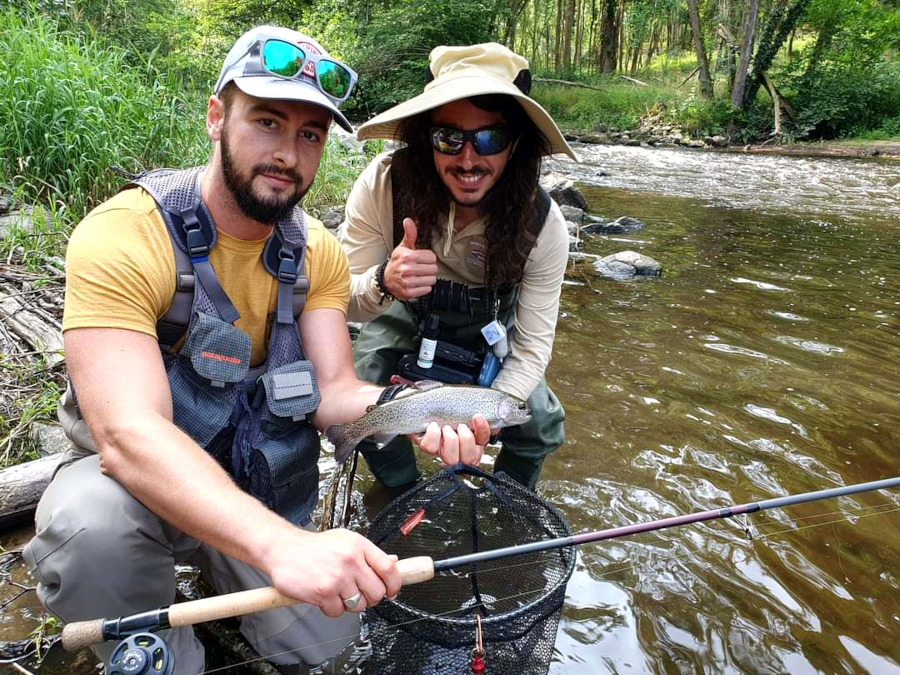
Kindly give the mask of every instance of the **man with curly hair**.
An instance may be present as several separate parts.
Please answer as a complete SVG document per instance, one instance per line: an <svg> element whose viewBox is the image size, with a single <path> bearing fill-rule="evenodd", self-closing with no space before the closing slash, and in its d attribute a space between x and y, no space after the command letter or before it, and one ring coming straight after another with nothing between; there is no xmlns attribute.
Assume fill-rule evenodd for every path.
<svg viewBox="0 0 900 675"><path fill-rule="evenodd" d="M350 262L352 281L349 320L366 321L353 353L358 377L384 385L394 376L490 386L527 400L533 416L530 423L501 431L502 448L494 466L534 490L545 457L564 442L564 411L543 377L550 359L568 250L568 233L562 213L539 184L542 156L561 152L578 159L547 112L529 96L531 81L527 60L500 45L492 43L460 47L440 46L432 51L425 92L384 112L360 127L358 139L389 139L404 142L405 148L377 156L360 176L350 196L340 237ZM371 471L387 487L407 486L419 477L409 440L398 439L378 450L370 441L360 447ZM416 358L426 330L437 340L433 362Z"/></svg>

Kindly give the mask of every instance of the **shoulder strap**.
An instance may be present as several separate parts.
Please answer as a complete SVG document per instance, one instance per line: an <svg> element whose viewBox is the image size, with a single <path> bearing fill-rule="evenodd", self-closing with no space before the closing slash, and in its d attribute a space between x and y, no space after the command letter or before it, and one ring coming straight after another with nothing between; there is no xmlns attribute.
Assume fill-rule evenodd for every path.
<svg viewBox="0 0 900 675"><path fill-rule="evenodd" d="M280 323L289 323L297 320L303 309L309 288L309 282L305 272L305 258L307 235L306 221L304 212L298 208L290 220L280 223L274 235L268 241L262 255L262 261L265 268L279 283L276 320Z"/></svg>
<svg viewBox="0 0 900 675"><path fill-rule="evenodd" d="M199 280L222 318L230 323L236 321L239 315L217 280L208 259L209 253L217 240L217 232L211 216L200 196L199 181L203 167L185 170L162 169L145 172L134 177L122 190L140 186L151 195L158 206L173 245L176 276L176 288L170 308L157 324L158 341L164 350L172 348L183 336L189 326L194 299L195 284ZM306 241L305 221L299 208L300 215L281 225L265 247L262 258L265 269L279 281L279 322L285 322L298 317L304 306L309 286L304 264Z"/></svg>
<svg viewBox="0 0 900 675"><path fill-rule="evenodd" d="M536 197L537 207L536 218L533 224L535 227L534 232L537 236L541 231L551 209L552 199L548 192L543 187L539 186Z"/></svg>

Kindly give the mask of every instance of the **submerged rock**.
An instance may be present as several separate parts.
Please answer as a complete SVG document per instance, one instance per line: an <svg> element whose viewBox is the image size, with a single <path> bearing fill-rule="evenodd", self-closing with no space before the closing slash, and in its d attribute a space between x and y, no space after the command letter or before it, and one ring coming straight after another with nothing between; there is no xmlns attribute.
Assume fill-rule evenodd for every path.
<svg viewBox="0 0 900 675"><path fill-rule="evenodd" d="M635 276L660 276L662 271L660 263L649 257L634 251L623 251L605 257L594 262L594 270L600 275L617 280L631 279Z"/></svg>
<svg viewBox="0 0 900 675"><path fill-rule="evenodd" d="M593 221L581 228L581 234L601 234L605 235L630 233L639 231L644 228L644 224L640 221L634 218L626 216L621 217L612 222L605 221L599 218L587 215L586 219Z"/></svg>

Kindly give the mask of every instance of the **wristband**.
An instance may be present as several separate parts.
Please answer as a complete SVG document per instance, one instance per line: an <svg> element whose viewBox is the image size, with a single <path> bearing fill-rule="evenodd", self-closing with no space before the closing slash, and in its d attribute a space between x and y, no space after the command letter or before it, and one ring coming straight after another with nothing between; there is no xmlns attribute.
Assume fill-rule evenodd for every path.
<svg viewBox="0 0 900 675"><path fill-rule="evenodd" d="M390 385L383 390L376 401L376 405L381 405L395 398L397 394L404 390L408 389L410 385L404 384L398 384L394 385Z"/></svg>
<svg viewBox="0 0 900 675"><path fill-rule="evenodd" d="M375 273L375 281L378 292L381 294L381 298L379 302L379 305L383 304L385 299L393 300L397 298L387 289L384 280L385 271L389 260L386 260L380 264Z"/></svg>

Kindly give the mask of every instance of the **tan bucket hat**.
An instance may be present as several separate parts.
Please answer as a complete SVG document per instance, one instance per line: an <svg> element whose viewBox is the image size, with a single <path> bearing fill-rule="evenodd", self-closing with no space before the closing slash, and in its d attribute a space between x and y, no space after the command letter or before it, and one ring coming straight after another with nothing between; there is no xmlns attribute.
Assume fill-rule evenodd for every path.
<svg viewBox="0 0 900 675"><path fill-rule="evenodd" d="M527 59L496 43L484 43L468 46L439 46L431 51L429 68L432 79L425 85L423 93L378 115L359 127L357 134L358 140L375 139L397 140L400 123L404 119L458 100L485 94L504 94L514 98L549 141L552 154L563 153L580 161L549 114L528 95L531 85L531 78Z"/></svg>

